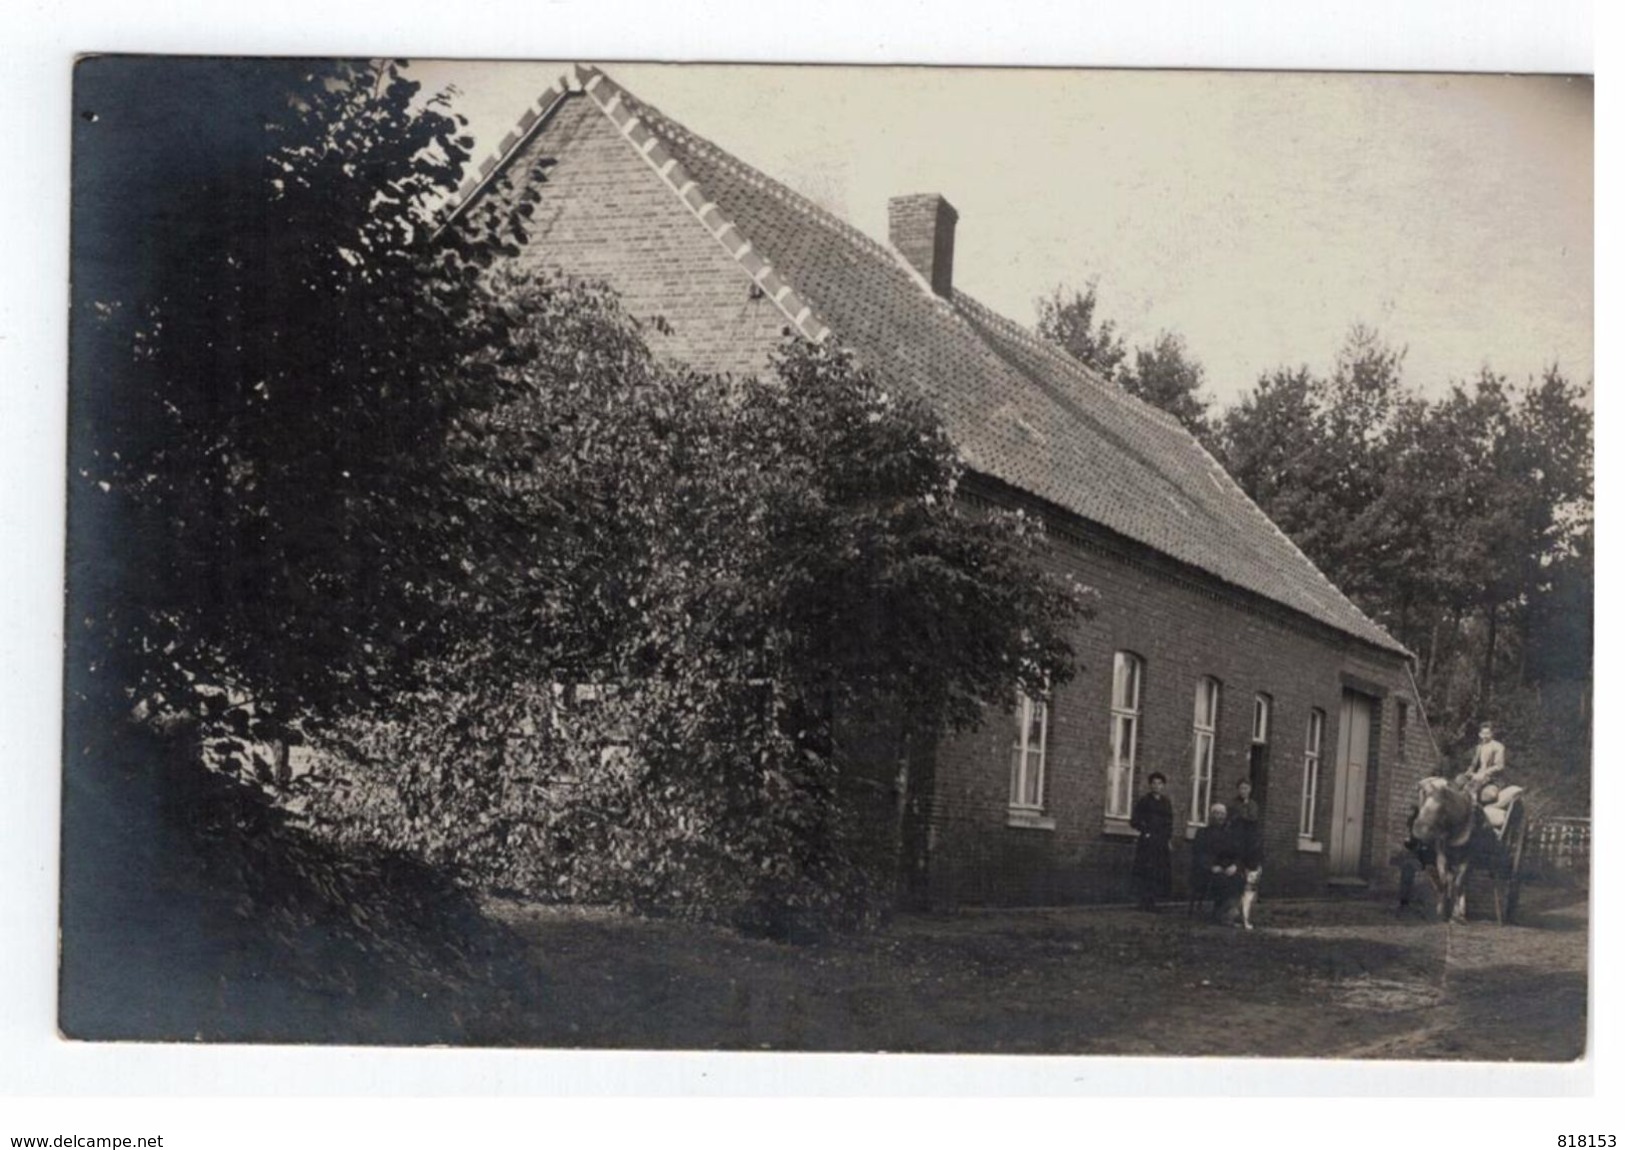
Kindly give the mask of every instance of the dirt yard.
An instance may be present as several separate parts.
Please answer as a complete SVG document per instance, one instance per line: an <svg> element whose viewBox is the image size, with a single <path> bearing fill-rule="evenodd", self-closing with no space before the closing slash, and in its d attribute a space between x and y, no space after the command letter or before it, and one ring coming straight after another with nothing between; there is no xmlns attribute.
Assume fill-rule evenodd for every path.
<svg viewBox="0 0 1625 1150"><path fill-rule="evenodd" d="M1569 1060L1583 1055L1586 1040L1588 911L1583 894L1527 888L1520 926L1448 926L1368 900L1260 904L1260 929L1250 932L1187 919L1182 908L1151 915L1120 908L968 912L950 916L905 916L877 935L797 947L746 939L719 929L502 904L491 909L518 929L533 947L535 978L508 1038L517 1044L571 1047L1192 1055L1404 1059Z"/></svg>

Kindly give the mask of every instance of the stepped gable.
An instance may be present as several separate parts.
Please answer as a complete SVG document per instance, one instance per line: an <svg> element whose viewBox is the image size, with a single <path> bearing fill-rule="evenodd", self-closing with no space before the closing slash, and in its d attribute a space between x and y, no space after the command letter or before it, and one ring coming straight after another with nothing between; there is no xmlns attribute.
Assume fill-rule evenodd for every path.
<svg viewBox="0 0 1625 1150"><path fill-rule="evenodd" d="M938 412L967 465L1179 561L1386 651L1409 653L1345 597L1251 501L1182 425L956 289L942 296L899 254L643 103L596 68L578 67L577 85L647 160L651 178L662 179L806 336L834 338L881 377L918 389Z"/></svg>

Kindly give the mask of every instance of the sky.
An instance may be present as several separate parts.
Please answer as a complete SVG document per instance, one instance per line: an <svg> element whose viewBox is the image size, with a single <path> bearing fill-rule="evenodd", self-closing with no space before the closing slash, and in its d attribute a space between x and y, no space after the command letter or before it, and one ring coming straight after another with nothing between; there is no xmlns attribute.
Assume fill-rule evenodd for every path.
<svg viewBox="0 0 1625 1150"><path fill-rule="evenodd" d="M1433 396L1486 367L1520 381L1556 362L1576 382L1593 375L1593 93L1589 80L1531 76L1116 70L603 64L633 94L883 241L889 196L938 191L958 209L955 285L1020 323L1036 321L1035 301L1058 286L1098 285L1099 314L1114 320L1133 347L1175 330L1206 369L1209 394L1230 403L1271 368L1304 364L1326 372L1352 324L1363 322L1406 351L1405 379ZM416 62L412 74L433 88L455 83L481 156L491 153L526 108L568 64Z"/></svg>

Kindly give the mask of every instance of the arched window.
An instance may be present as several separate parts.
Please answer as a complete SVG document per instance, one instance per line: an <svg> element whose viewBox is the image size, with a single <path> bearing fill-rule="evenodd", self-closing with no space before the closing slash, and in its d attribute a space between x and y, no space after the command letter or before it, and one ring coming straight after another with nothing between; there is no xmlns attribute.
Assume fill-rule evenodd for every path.
<svg viewBox="0 0 1625 1150"><path fill-rule="evenodd" d="M1114 657L1113 679L1111 702L1110 758L1108 763L1106 813L1110 817L1127 818L1131 815L1134 798L1135 768L1140 720L1144 662L1139 656L1127 651L1117 651Z"/></svg>

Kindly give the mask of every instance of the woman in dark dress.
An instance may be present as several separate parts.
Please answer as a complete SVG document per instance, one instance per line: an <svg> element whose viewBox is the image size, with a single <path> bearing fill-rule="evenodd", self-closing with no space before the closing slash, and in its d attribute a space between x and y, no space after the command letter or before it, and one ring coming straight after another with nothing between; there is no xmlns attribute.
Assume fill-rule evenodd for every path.
<svg viewBox="0 0 1625 1150"><path fill-rule="evenodd" d="M1167 898L1171 891L1171 871L1170 846L1174 823L1173 806L1165 794L1166 778L1160 772L1151 774L1148 781L1150 790L1137 801L1133 809L1130 824L1138 833L1132 876L1140 909L1155 911L1157 899Z"/></svg>

